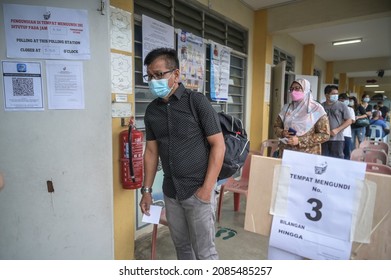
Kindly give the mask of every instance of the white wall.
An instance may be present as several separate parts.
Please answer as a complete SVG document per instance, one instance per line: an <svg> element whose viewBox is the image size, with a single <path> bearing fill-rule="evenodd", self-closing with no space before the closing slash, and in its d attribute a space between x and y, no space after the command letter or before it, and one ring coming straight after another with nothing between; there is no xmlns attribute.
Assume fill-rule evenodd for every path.
<svg viewBox="0 0 391 280"><path fill-rule="evenodd" d="M3 3L24 4L87 10L90 33L91 60L83 61L84 72L85 110L47 110L45 64L43 60L33 60L42 62L43 86L46 104L43 112L4 112L3 80L0 81L0 171L4 173L5 187L0 193L0 259L113 259L113 213L112 158L110 72L110 51L107 13L102 16L97 10L99 1L89 0L50 0L28 1L18 0L10 1L0 0L0 60L13 60L6 58L5 34L3 22ZM47 179L53 181L55 192L49 194L46 184Z"/></svg>

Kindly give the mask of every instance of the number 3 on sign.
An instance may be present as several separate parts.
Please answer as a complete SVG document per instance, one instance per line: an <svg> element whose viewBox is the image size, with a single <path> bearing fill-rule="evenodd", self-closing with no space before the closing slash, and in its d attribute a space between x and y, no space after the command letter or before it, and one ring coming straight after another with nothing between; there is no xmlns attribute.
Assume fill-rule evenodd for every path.
<svg viewBox="0 0 391 280"><path fill-rule="evenodd" d="M312 221L319 221L322 217L322 212L319 210L321 209L323 205L321 201L319 199L313 198L311 198L306 201L313 206L312 208L312 212L310 213L306 212L305 215L307 218L308 219Z"/></svg>

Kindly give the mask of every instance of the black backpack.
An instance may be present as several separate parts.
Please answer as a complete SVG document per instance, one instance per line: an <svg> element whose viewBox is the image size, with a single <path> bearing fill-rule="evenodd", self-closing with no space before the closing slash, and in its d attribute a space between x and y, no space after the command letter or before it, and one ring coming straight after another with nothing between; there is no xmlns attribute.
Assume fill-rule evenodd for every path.
<svg viewBox="0 0 391 280"><path fill-rule="evenodd" d="M225 146L226 146L223 164L222 168L218 177L219 180L228 178L238 172L243 165L248 155L250 148L250 143L247 137L247 134L240 119L232 116L223 112L218 112L220 123L224 137ZM192 93L189 93L190 105L192 113L197 122L199 123L197 114L194 109L192 98Z"/></svg>

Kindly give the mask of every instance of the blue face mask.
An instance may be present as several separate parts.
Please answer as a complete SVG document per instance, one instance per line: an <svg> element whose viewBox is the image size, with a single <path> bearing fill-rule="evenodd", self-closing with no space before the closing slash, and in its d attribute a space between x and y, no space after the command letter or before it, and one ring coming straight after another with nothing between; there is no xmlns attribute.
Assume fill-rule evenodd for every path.
<svg viewBox="0 0 391 280"><path fill-rule="evenodd" d="M370 98L364 98L363 101L365 102L369 102L370 100Z"/></svg>
<svg viewBox="0 0 391 280"><path fill-rule="evenodd" d="M334 95L330 95L330 101L332 102L336 102L338 99L338 95L336 94Z"/></svg>
<svg viewBox="0 0 391 280"><path fill-rule="evenodd" d="M152 80L148 82L149 88L152 94L157 97L163 98L167 96L171 91L174 86L174 85L170 88L168 85L168 79L163 79L155 80L157 79L152 79Z"/></svg>
<svg viewBox="0 0 391 280"><path fill-rule="evenodd" d="M349 100L344 100L343 103L347 106L349 106Z"/></svg>

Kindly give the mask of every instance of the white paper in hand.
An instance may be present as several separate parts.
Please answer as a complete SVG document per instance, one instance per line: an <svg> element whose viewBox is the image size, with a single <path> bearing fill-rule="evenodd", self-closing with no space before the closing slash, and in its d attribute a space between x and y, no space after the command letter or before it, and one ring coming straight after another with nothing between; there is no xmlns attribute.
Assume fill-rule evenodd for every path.
<svg viewBox="0 0 391 280"><path fill-rule="evenodd" d="M150 208L150 216L143 214L142 221L143 222L148 223L159 224L160 217L162 209L162 207L160 206L155 205L151 205Z"/></svg>

